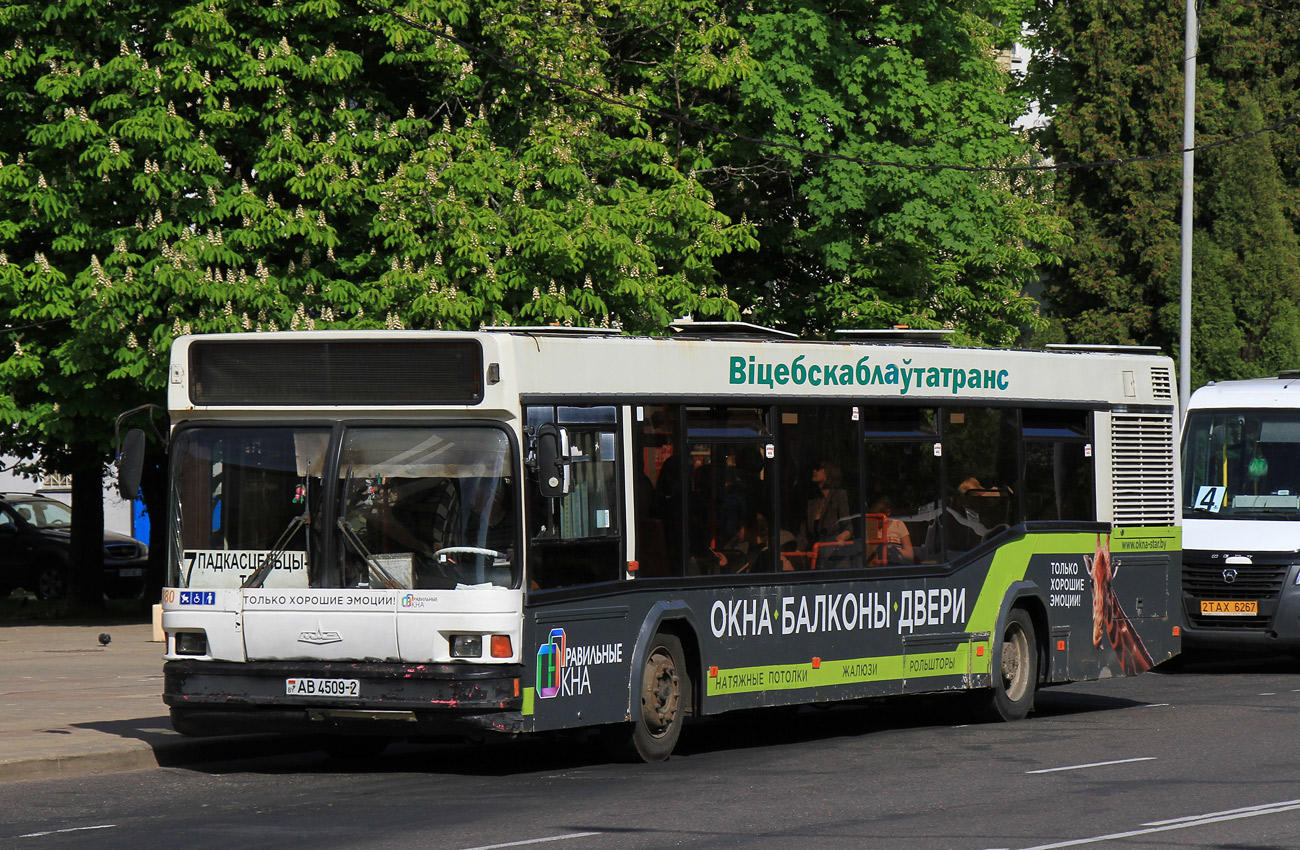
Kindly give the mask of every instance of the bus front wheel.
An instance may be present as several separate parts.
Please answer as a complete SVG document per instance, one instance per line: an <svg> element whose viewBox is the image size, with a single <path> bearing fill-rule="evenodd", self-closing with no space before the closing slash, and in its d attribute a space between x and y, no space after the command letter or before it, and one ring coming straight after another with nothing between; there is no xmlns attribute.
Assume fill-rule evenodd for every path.
<svg viewBox="0 0 1300 850"><path fill-rule="evenodd" d="M640 715L634 723L631 742L638 756L646 762L664 761L669 757L679 738L686 712L687 676L682 648L679 640L671 635L657 635L647 653L642 673L640 693Z"/></svg>
<svg viewBox="0 0 1300 850"><path fill-rule="evenodd" d="M1003 629L1000 642L993 656L994 668L991 672L991 690L982 696L983 708L982 714L990 721L1010 721L1023 719L1032 708L1038 673L1038 653L1034 627L1028 612L1018 608L1010 611Z"/></svg>

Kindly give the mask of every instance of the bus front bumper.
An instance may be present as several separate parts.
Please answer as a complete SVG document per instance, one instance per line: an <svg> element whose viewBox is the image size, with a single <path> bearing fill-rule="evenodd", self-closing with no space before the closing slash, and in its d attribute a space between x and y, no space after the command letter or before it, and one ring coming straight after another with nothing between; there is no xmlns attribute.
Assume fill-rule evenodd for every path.
<svg viewBox="0 0 1300 850"><path fill-rule="evenodd" d="M522 665L424 664L361 662L230 662L175 659L164 663L163 702L169 706L176 731L189 736L258 733L341 733L417 737L523 731L521 685ZM308 695L293 692L305 681L312 681L314 689L328 692Z"/></svg>

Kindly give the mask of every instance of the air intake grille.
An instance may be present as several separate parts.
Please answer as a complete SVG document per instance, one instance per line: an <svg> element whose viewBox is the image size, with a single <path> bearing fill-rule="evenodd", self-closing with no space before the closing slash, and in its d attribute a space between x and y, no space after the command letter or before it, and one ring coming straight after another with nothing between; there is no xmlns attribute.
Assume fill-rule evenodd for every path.
<svg viewBox="0 0 1300 850"><path fill-rule="evenodd" d="M212 340L194 342L190 348L191 400L198 405L390 405L477 404L483 399L482 348L471 340L401 341L286 340L282 341Z"/></svg>
<svg viewBox="0 0 1300 850"><path fill-rule="evenodd" d="M1118 526L1149 526L1174 525L1177 515L1176 495L1174 491L1175 471L1175 440L1172 414L1160 412L1115 412L1111 417L1113 457L1113 523Z"/></svg>
<svg viewBox="0 0 1300 850"><path fill-rule="evenodd" d="M1172 400L1172 376L1170 370L1166 368L1153 368L1151 371L1151 380L1153 397L1158 400Z"/></svg>
<svg viewBox="0 0 1300 850"><path fill-rule="evenodd" d="M1276 611L1278 599L1284 588L1290 565L1287 561L1235 566L1219 563L1203 562L1194 555L1185 559L1183 566L1183 589L1187 604L1187 616L1191 625L1203 628L1243 630L1261 630L1268 627ZM1256 615L1210 616L1201 614L1200 600L1253 600L1259 604ZM1230 571L1233 580L1229 583L1224 576Z"/></svg>

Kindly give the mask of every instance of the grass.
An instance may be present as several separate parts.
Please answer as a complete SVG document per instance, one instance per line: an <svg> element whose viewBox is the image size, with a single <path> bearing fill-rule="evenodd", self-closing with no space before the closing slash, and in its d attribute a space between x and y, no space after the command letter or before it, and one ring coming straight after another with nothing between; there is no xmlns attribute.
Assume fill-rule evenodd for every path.
<svg viewBox="0 0 1300 850"><path fill-rule="evenodd" d="M83 606L69 599L55 600L39 600L31 593L19 589L5 597L0 597L0 624L87 621L98 623L146 623L152 620L152 605L142 599L117 600L105 599L101 607Z"/></svg>

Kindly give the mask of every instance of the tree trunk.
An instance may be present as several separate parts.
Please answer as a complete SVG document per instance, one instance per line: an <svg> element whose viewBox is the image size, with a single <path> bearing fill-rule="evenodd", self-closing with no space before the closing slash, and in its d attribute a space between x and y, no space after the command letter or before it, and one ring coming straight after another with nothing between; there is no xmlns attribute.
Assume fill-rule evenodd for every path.
<svg viewBox="0 0 1300 850"><path fill-rule="evenodd" d="M73 517L69 565L69 596L78 608L96 610L104 608L103 552L104 510L103 475L102 463L98 459L91 461L78 463L72 474L72 497Z"/></svg>

